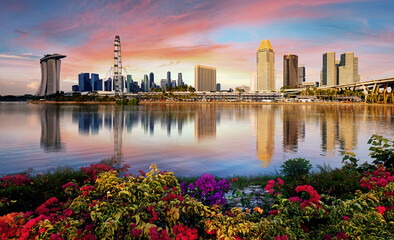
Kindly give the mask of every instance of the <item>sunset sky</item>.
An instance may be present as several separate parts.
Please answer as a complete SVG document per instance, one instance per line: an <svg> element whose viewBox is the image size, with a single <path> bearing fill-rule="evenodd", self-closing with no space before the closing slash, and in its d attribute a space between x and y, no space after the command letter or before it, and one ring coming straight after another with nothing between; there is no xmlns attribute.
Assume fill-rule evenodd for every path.
<svg viewBox="0 0 394 240"><path fill-rule="evenodd" d="M108 1L70 0L66 1L20 0L12 1L0 1L0 95L35 93L41 78L39 59L45 54L57 53L67 55L62 61L61 78L61 91L71 91L71 85L77 84L77 77L80 72L99 73L101 79L105 77L113 64L113 43L115 35L119 35L121 40L123 64L136 82L140 82L144 74L154 73L157 85L166 75L166 71L171 71L173 80L177 79L177 73L182 71L185 84L194 84L194 64L217 67L217 82L221 83L224 89L250 84L250 76L256 69L256 51L262 39L269 39L275 51L275 65L277 89L282 86L283 54L296 54L299 58L299 64L305 64L307 81L319 81L323 52L335 51L337 60L341 53L353 51L359 58L359 72L364 80L369 80L394 76L394 0L366 0L362 1L330 0L277 0L273 1L241 0L218 0L200 1L196 0L152 1L147 0L135 1Z"/></svg>

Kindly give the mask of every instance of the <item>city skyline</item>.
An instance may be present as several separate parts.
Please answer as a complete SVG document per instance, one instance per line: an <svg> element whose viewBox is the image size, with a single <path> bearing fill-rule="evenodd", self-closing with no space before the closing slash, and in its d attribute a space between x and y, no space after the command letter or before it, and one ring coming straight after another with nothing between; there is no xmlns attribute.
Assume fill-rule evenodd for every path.
<svg viewBox="0 0 394 240"><path fill-rule="evenodd" d="M281 88L283 75L282 69L283 61L280 56L291 53L299 56L299 63L306 67L306 81L319 81L323 53L334 51L338 53L352 52L359 57L359 72L364 80L394 76L394 55L392 18L390 10L394 7L393 1L299 1L249 1L247 5L234 0L224 4L220 1L158 2L106 2L84 1L77 4L66 2L39 1L34 3L27 1L0 2L0 18L2 23L0 43L0 95L33 93L37 91L41 78L39 64L39 59L45 54L58 52L68 56L62 63L60 90L67 91L78 82L77 75L82 72L93 72L104 76L113 64L113 37L118 34L122 39L122 56L123 66L137 79L142 79L145 73L153 72L160 79L165 78L167 71L182 72L184 84L193 85L194 65L199 64L217 67L217 81L221 83L223 89L248 84L250 75L255 71L255 51L262 39L269 39L277 56L275 64L276 89ZM115 12L119 17L116 21L110 16Z"/></svg>

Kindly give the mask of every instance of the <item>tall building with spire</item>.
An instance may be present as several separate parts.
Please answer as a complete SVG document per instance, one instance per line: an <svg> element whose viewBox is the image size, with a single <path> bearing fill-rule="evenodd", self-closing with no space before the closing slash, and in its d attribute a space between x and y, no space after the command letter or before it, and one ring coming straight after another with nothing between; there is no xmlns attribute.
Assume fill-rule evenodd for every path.
<svg viewBox="0 0 394 240"><path fill-rule="evenodd" d="M65 58L66 56L65 55L53 54L46 54L48 55L44 55L44 57L40 59L41 71L41 83L36 93L36 96L45 96L53 94L55 94L60 91L60 76L61 58Z"/></svg>
<svg viewBox="0 0 394 240"><path fill-rule="evenodd" d="M257 72L256 91L270 91L275 90L274 59L275 53L268 39L262 41L258 49L256 54L257 66Z"/></svg>
<svg viewBox="0 0 394 240"><path fill-rule="evenodd" d="M283 58L283 86L289 86L292 88L296 88L298 85L298 57L297 55L286 54Z"/></svg>

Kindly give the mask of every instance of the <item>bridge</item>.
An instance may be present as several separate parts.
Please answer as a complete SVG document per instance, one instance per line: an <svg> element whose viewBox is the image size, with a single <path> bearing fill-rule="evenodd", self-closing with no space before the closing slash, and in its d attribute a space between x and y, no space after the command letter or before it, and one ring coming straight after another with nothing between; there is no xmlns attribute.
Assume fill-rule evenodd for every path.
<svg viewBox="0 0 394 240"><path fill-rule="evenodd" d="M349 84L345 84L329 86L322 86L316 89L326 90L327 89L336 89L340 91L346 90L357 91L363 91L366 100L368 99L372 102L377 102L388 103L388 99L394 104L394 77L391 78L387 78L374 80L357 82ZM298 88L296 89L285 89L284 92L287 93L299 93L303 91L303 88Z"/></svg>

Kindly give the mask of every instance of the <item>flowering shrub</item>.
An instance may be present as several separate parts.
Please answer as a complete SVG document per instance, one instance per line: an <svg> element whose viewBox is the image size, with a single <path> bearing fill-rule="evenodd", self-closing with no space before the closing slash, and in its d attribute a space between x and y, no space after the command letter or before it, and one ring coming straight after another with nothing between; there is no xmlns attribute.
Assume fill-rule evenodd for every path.
<svg viewBox="0 0 394 240"><path fill-rule="evenodd" d="M387 186L390 182L394 182L394 176L391 176L390 172L386 171L385 172L385 168L381 166L376 170L372 173L368 172L365 173L363 178L359 181L362 187L370 189L370 190L378 188Z"/></svg>
<svg viewBox="0 0 394 240"><path fill-rule="evenodd" d="M277 189L277 194L280 194L281 189L281 185L282 186L284 185L284 181L280 178L278 178L276 183L275 180L269 180L265 188L264 189L268 191L269 191L270 194L273 194L274 192L274 187L278 188Z"/></svg>
<svg viewBox="0 0 394 240"><path fill-rule="evenodd" d="M2 178L0 178L0 188L5 188L10 185L12 184L16 186L25 185L27 185L31 183L31 182L30 178L24 175L18 174L12 176L10 175L8 175Z"/></svg>
<svg viewBox="0 0 394 240"><path fill-rule="evenodd" d="M97 164L92 164L88 167L82 167L81 170L83 172L89 176L89 180L95 180L97 179L97 175L102 172L105 172L114 170L112 167L104 164L99 163Z"/></svg>
<svg viewBox="0 0 394 240"><path fill-rule="evenodd" d="M224 196L230 188L231 182L224 179L217 182L213 176L209 174L205 174L198 179L193 183L192 183L187 186L185 181L181 185L182 194L184 195L186 194L197 199L205 204L210 205L218 204L222 205L222 206L226 204L226 200Z"/></svg>
<svg viewBox="0 0 394 240"><path fill-rule="evenodd" d="M284 194L280 194L286 184L280 179L269 181L265 189L273 194L267 195L274 203L268 212L256 205L252 211L235 208L228 210L222 208L221 201L211 201L216 192L227 192L231 182L224 180L216 182L212 175L205 175L189 186L179 184L172 172L159 172L156 166L152 165L150 171L136 176L130 175L120 178L118 172L111 169L96 174L96 180L88 181L84 184L68 181L59 186L68 194L69 198L66 202L52 196L36 208L26 212L10 213L0 217L0 239L176 239L277 239L281 240L302 239L362 239L366 236L373 239L394 239L394 233L391 222L394 222L394 182L390 180L392 176L382 167L375 172L367 173L360 184L365 184L366 192L358 191L351 200L343 200L324 195L320 195L316 189L309 185L300 185L294 188L294 194L287 199Z"/></svg>

